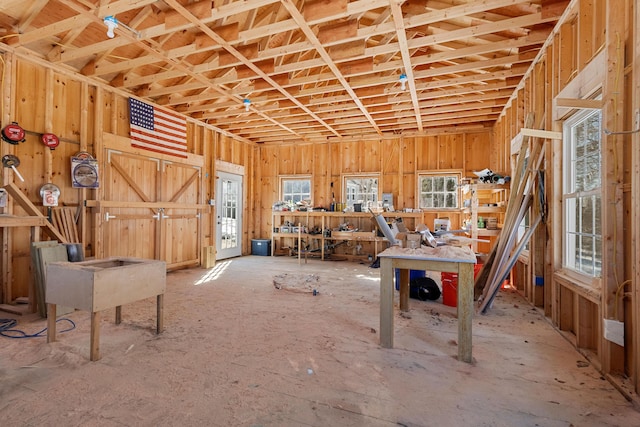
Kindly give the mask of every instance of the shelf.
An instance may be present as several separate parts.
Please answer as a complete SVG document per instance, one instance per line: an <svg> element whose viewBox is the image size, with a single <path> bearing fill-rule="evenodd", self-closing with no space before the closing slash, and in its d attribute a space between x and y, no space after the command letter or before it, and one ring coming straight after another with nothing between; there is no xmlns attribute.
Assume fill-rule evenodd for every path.
<svg viewBox="0 0 640 427"><path fill-rule="evenodd" d="M341 235L337 236L325 237L326 240L344 240L357 241L380 242L384 242L388 240L384 237L374 236L372 235L368 236L359 236L357 235L353 236L349 236Z"/></svg>
<svg viewBox="0 0 640 427"><path fill-rule="evenodd" d="M479 218L483 218L485 224L489 218L495 220L500 224L504 221L504 215L506 211L506 204L509 187L506 185L490 184L470 184L470 192L464 195L465 200L469 206L462 208L462 213L469 216L470 226L468 233L472 239L485 238L489 238L490 245L494 245L501 232L501 229L494 229L478 228L478 224ZM478 252L478 243L474 242L472 245L474 251ZM489 206L497 203L498 206Z"/></svg>
<svg viewBox="0 0 640 427"><path fill-rule="evenodd" d="M476 210L478 214L485 213L504 213L506 208L502 207L497 207L479 206Z"/></svg>
<svg viewBox="0 0 640 427"><path fill-rule="evenodd" d="M477 183L479 184L471 184L469 185L473 188L474 186L477 191L483 191L496 193L502 191L510 189L508 188L510 187L505 184L501 185L499 184Z"/></svg>
<svg viewBox="0 0 640 427"><path fill-rule="evenodd" d="M501 232L501 229L496 229L492 230L484 228L479 228L477 232L478 236L499 236Z"/></svg>
<svg viewBox="0 0 640 427"><path fill-rule="evenodd" d="M318 252L323 260L329 254L324 251L333 251L338 244L331 243L346 241L360 242L367 247L370 255L377 257L378 249L383 249L388 242L386 238L377 235L377 228L374 224L375 221L371 212L286 211L272 211L272 229L279 229L286 226L293 227L303 226L310 230L316 227L322 230L332 230L332 236L325 236L324 233L315 234L292 232L271 232L272 248L272 254L275 254L278 240L286 242L292 239L304 239L306 243L321 247ZM409 222L417 222L422 220L424 212L381 212L382 217L391 219L400 218ZM357 231L333 231L338 225L346 222L354 224ZM332 255L345 256L350 256L349 254L337 253L331 253ZM303 245L300 241L297 245ZM372 231L362 231L367 229Z"/></svg>
<svg viewBox="0 0 640 427"><path fill-rule="evenodd" d="M372 214L369 212L342 212L320 211L313 211L309 212L299 211L273 211L274 217L292 216L299 217L308 217L312 218L325 217L335 217L364 218L372 218ZM381 212L382 216L388 218L420 218L423 213L421 212Z"/></svg>
<svg viewBox="0 0 640 427"><path fill-rule="evenodd" d="M320 238L324 237L320 234L315 234L301 233L294 232L290 233L272 233L273 237L280 238L298 238L299 236L303 238Z"/></svg>

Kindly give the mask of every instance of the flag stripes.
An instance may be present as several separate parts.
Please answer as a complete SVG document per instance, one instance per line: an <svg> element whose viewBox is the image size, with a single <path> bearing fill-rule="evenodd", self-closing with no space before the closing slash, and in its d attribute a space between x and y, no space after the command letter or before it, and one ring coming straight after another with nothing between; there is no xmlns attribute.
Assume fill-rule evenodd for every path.
<svg viewBox="0 0 640 427"><path fill-rule="evenodd" d="M182 117L167 110L160 109L133 98L129 98L131 146L134 147L174 156L187 158L187 143L186 120Z"/></svg>

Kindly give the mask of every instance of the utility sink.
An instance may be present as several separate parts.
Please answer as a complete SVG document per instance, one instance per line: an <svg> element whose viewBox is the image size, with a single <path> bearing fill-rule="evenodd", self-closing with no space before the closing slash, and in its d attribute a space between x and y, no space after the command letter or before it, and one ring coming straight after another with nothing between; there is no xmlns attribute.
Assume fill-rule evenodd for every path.
<svg viewBox="0 0 640 427"><path fill-rule="evenodd" d="M123 305L138 300L163 294L166 288L166 266L164 261L133 258L121 258L116 257L71 263L67 262L55 262L47 264L46 303L56 304L82 310L94 312Z"/></svg>
<svg viewBox="0 0 640 427"><path fill-rule="evenodd" d="M121 307L126 304L151 297L157 297L157 334L163 330L163 298L166 287L166 265L164 261L145 259L113 257L79 262L52 262L47 265L46 294L48 324L47 341L53 343L56 339L56 306L58 305L91 312L91 332L90 357L91 361L100 360L99 339L100 311L115 307L116 324L121 323Z"/></svg>

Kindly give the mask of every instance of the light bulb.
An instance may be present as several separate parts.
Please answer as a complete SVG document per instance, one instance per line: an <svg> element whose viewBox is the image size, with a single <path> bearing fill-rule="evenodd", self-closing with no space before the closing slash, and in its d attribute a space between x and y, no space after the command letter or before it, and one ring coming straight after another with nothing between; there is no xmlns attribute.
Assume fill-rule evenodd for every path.
<svg viewBox="0 0 640 427"><path fill-rule="evenodd" d="M408 80L406 74L402 73L400 76L399 80L401 84L401 90L403 90L403 92L406 88L406 83Z"/></svg>
<svg viewBox="0 0 640 427"><path fill-rule="evenodd" d="M118 27L118 23L115 17L111 15L105 17L103 21L105 25L106 25L108 29L107 32L107 36L110 38L114 38L115 34L114 33L114 29Z"/></svg>
<svg viewBox="0 0 640 427"><path fill-rule="evenodd" d="M244 98L243 101L243 103L245 107L245 111L249 112L249 109L251 102L248 98Z"/></svg>

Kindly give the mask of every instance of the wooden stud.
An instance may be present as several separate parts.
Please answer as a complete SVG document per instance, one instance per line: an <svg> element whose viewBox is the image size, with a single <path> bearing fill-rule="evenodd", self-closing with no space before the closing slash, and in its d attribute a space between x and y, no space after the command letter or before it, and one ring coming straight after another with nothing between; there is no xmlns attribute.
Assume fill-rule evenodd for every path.
<svg viewBox="0 0 640 427"><path fill-rule="evenodd" d="M624 180L623 159L622 155L623 139L620 134L604 134L601 143L602 157L601 164L601 198L602 266L601 274L602 286L601 304L602 316L606 319L612 319L615 313L615 297L618 285L624 281L624 249L622 237L625 233L623 219L622 184ZM610 5L607 9L607 17L606 66L606 74L602 90L602 96L605 101L602 116L602 125L604 129L615 131L624 129L624 98L618 94L625 91L625 53L618 40L626 38L624 29L620 24L624 19L624 8ZM601 340L602 352L601 356L602 368L605 373L624 372L624 356L617 345L605 339L602 333ZM629 259L634 264L637 261Z"/></svg>
<svg viewBox="0 0 640 427"><path fill-rule="evenodd" d="M630 308L635 315L631 327L631 331L629 355L630 360L636 361L630 365L630 377L637 395L640 391L640 362L638 361L640 353L640 320L637 315L640 311L640 268L635 268L631 277L632 283L631 289L632 295ZM632 153L631 178L631 218L640 218L640 150L634 149ZM634 31L635 39L632 51L634 52L633 63L632 80L634 84L632 91L632 102L635 107L635 114L640 114L640 64L640 35L639 31ZM640 221L631 221L631 250L634 255L640 253ZM633 28L640 28L640 8L634 7ZM640 134L636 133L632 138L632 146L636 147L640 146Z"/></svg>

